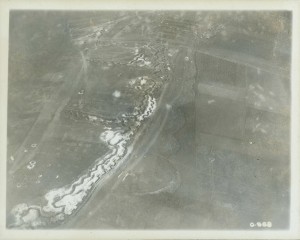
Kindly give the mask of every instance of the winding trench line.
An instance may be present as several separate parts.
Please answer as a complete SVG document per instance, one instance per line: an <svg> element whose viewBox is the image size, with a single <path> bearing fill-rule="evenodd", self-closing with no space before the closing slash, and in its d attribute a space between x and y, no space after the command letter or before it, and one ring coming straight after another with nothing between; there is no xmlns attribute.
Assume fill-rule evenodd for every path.
<svg viewBox="0 0 300 240"><path fill-rule="evenodd" d="M106 155L96 160L94 165L83 175L71 184L60 188L49 191L45 196L47 203L46 205L41 207L36 205L28 206L24 203L16 206L12 211L15 218L15 223L10 227L27 228L33 228L47 226L64 220L69 216L76 212L76 210L91 194L97 183L102 180L104 176L108 174L118 167L119 164L128 157L132 150L132 139L141 126L141 124L136 124L127 131L122 130L117 128L113 130L108 130L102 133L101 138L107 145L110 150ZM123 114L123 119L134 117L135 123L140 123L144 121L154 113L156 106L156 100L149 94L145 95L148 104L135 116Z"/></svg>
<svg viewBox="0 0 300 240"><path fill-rule="evenodd" d="M117 168L132 152L135 136L143 124L156 110L157 100L152 96L160 85L153 81L148 79L146 80L153 84L148 84L143 88L138 88L134 85L130 86L138 91L143 92L144 98L140 106L136 107L134 113L130 113L122 114L122 118L112 119L106 119L102 117L96 118L103 124L110 125L113 120L115 124L121 123L121 126L106 131L101 134L102 141L106 143L109 149L109 152L95 161L94 165L92 166L82 175L75 181L63 187L49 191L44 197L47 203L43 206L33 205L29 206L25 203L18 204L11 212L14 218L14 222L8 227L17 228L37 228L54 226L61 222L66 221L71 216L75 214L79 209L89 198L99 182L103 181L112 174ZM78 118L89 119L89 114L77 110L67 109L67 111L72 112L74 116Z"/></svg>
<svg viewBox="0 0 300 240"><path fill-rule="evenodd" d="M166 56L166 48L162 43L150 41L147 48L151 49L152 54L147 61L151 62L147 66L153 68L154 73L153 76L156 79L147 78L147 83L138 85L138 80L128 86L134 93L143 95L143 100L135 107L133 113L125 113L115 118L107 118L101 115L87 112L82 109L74 109L68 105L62 110L60 115L78 121L88 121L92 124L103 124L108 130L101 134L101 139L108 146L109 150L105 155L95 160L94 164L84 171L83 174L71 183L59 188L51 190L44 195L47 204L35 205L28 205L25 203L18 204L10 211L15 221L8 227L13 228L43 228L56 226L60 223L64 222L76 213L92 195L93 192L101 182L103 183L108 177L112 175L121 164L128 158L131 153L144 124L154 113L157 107L157 99L162 97L164 91L158 95L161 86L168 82L170 77L168 69L169 64ZM139 62L145 61L145 55L137 53L134 57L134 59L128 63L139 67L143 67L146 65L140 65ZM82 68L86 82L88 62L82 51L80 51L82 59ZM74 40L75 45L83 38L78 38Z"/></svg>

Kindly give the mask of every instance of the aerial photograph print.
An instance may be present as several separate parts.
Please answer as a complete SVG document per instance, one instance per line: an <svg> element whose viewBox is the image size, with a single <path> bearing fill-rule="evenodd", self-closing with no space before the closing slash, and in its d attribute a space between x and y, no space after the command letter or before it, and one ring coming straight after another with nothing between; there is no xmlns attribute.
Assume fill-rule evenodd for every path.
<svg viewBox="0 0 300 240"><path fill-rule="evenodd" d="M10 230L140 230L286 231L291 227L291 157L292 39L293 13L287 10L175 10L159 9L124 10L11 9L9 13L9 21L7 98L6 187L5 229Z"/></svg>

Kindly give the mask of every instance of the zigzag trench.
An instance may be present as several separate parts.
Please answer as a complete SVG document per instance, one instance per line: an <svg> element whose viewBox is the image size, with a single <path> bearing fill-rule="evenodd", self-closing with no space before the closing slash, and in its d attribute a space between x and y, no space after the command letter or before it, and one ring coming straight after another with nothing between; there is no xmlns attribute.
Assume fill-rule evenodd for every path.
<svg viewBox="0 0 300 240"><path fill-rule="evenodd" d="M106 118L100 114L91 113L82 109L76 109L72 108L67 105L60 113L61 117L66 117L78 121L86 121L98 125L104 125L106 130L101 135L101 139L107 146L109 150L105 155L100 157L73 182L59 188L53 189L46 193L44 197L46 204L36 205L30 205L23 203L16 205L11 212L15 222L8 227L15 228L46 228L56 226L61 223L66 221L78 211L88 200L91 196L94 190L102 183L109 178L122 163L127 160L134 149L134 144L137 140L139 133L143 128L144 124L156 111L158 100L160 98L162 86L169 80L168 73L170 71L168 61L165 55L166 51L166 45L157 41L152 41L141 48L150 52L150 56L145 60L145 54L136 49L134 57L130 62L116 62L113 64L118 64L139 67L145 67L150 68L153 73L151 76L141 76L130 80L127 86L129 91L132 91L143 96L143 101L135 106L133 113L125 113L115 118ZM80 49L84 74L88 71L89 64L97 63L97 58L92 59L85 54L82 48L84 41L89 41L84 47L91 46L94 44L101 44L101 37L105 36L105 32L109 32L109 28L104 24L97 27L85 28L84 35L73 39L73 43Z"/></svg>

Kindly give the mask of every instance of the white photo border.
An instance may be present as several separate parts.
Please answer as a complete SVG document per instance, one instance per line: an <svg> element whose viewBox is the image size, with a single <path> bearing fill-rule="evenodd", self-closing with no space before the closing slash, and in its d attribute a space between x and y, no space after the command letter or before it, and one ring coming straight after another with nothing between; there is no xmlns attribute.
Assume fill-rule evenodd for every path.
<svg viewBox="0 0 300 240"><path fill-rule="evenodd" d="M299 61L300 51L300 1L294 0L198 0L162 0L158 1L142 0L113 0L115 1L87 0L83 1L77 0L43 0L39 1L33 0L0 0L0 160L0 188L1 192L0 197L0 239L70 239L74 240L79 239L300 239L300 202L299 198L300 192L300 156L299 147L300 137L299 118L300 114L299 107L300 99L299 95L300 89ZM287 230L268 230L264 231L254 230L240 231L242 230L232 230L228 231L220 230L158 230L56 230L14 230L6 229L6 166L7 106L8 52L9 10L119 10L228 10L287 10L292 12L292 51L291 80L291 168L291 193L290 216L290 228Z"/></svg>

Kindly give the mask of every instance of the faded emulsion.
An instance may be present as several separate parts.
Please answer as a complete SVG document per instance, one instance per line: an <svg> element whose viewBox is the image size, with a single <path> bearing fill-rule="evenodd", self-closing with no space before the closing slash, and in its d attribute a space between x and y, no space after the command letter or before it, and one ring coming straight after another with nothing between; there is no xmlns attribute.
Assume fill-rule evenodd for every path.
<svg viewBox="0 0 300 240"><path fill-rule="evenodd" d="M199 230L220 229L285 229L289 228L290 186L290 118L291 19L291 13L285 11L45 11L14 10L10 12L9 51L7 165L7 229L192 229Z"/></svg>

